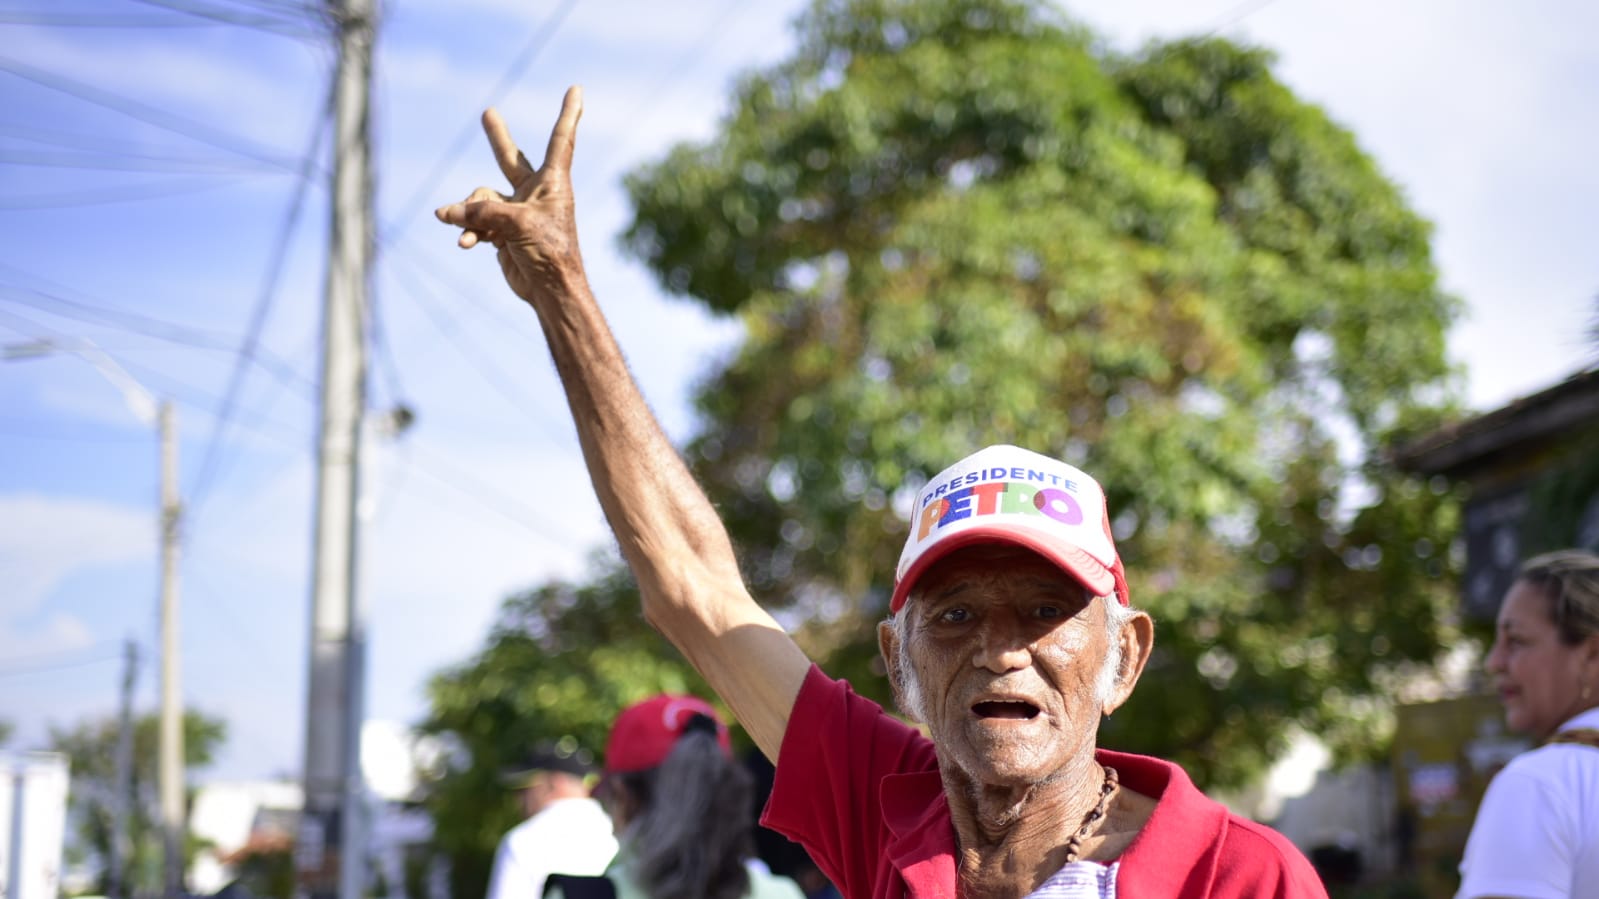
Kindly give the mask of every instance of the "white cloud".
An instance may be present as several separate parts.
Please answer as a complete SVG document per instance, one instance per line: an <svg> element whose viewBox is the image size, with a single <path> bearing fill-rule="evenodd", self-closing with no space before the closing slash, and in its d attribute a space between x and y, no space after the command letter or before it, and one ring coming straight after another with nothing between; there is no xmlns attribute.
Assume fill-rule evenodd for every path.
<svg viewBox="0 0 1599 899"><path fill-rule="evenodd" d="M369 532L363 566L372 636L369 694L373 714L411 719L422 713L420 689L426 677L445 666L462 660L478 649L502 600L512 593L554 578L578 578L585 570L589 553L610 540L581 459L574 452L528 447L434 445L413 453L410 463L395 461L393 467L405 480Z"/></svg>
<svg viewBox="0 0 1599 899"><path fill-rule="evenodd" d="M17 625L0 619L0 658L35 658L87 648L96 642L87 623L77 616L57 612L48 614L43 621L27 625Z"/></svg>
<svg viewBox="0 0 1599 899"><path fill-rule="evenodd" d="M155 546L155 521L153 512L99 501L23 493L0 496L0 578L7 586L0 594L0 628L14 628L18 620L38 610L69 575L89 569L153 557Z"/></svg>

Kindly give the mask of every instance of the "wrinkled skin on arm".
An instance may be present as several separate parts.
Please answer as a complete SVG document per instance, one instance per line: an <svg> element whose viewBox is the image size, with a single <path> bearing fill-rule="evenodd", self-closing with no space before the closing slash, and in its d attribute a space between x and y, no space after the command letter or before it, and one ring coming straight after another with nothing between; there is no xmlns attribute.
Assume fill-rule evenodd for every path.
<svg viewBox="0 0 1599 899"><path fill-rule="evenodd" d="M492 243L508 285L536 311L563 385L596 493L640 588L646 617L675 645L716 690L769 758L776 760L792 706L810 663L801 649L750 596L742 580L726 529L646 404L587 281L579 245L570 172L582 105L581 90L568 89L541 166L536 169L517 147L501 117L492 108L483 114L483 128L511 193L480 186L463 201L436 210L438 220L463 229L457 244L466 249Z"/></svg>

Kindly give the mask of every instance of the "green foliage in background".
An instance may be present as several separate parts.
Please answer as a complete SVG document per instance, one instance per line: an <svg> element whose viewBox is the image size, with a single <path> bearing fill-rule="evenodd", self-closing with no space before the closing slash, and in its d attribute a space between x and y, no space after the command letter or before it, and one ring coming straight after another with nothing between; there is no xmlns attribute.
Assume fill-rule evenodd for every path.
<svg viewBox="0 0 1599 899"><path fill-rule="evenodd" d="M159 718L153 713L136 718L133 723L131 786L124 860L125 883L121 893L115 891L107 868L113 838L116 802L116 753L121 726L117 717L86 720L68 728L50 730L49 747L69 757L69 819L76 850L87 854L99 871L95 892L101 895L158 894L162 889L162 838L157 813ZM209 765L226 739L226 721L189 709L183 716L184 766L189 773ZM192 838L185 844L185 867L199 846Z"/></svg>
<svg viewBox="0 0 1599 899"><path fill-rule="evenodd" d="M1022 0L819 0L801 22L794 58L741 80L719 132L705 144L681 145L627 179L636 216L622 239L668 289L742 322L748 339L696 392L702 423L686 454L730 528L751 586L829 672L886 702L872 624L884 614L915 488L976 447L1006 441L1062 457L1105 483L1134 600L1157 618L1156 652L1134 698L1104 726L1103 744L1178 760L1206 787L1238 785L1265 768L1295 726L1323 735L1344 758L1372 753L1383 736L1384 700L1397 677L1428 666L1455 637L1454 566L1446 550L1457 529L1457 498L1386 466L1382 448L1437 424L1456 407L1458 385L1443 350L1458 304L1438 287L1427 226L1346 132L1275 79L1269 54L1215 38L1153 45L1130 57L1112 53L1045 3ZM436 727L461 739L460 796L480 788L505 752L540 733L573 733L588 742L629 691L687 674L642 621L629 579L610 569L585 586L550 585L513 600L482 656L435 682ZM486 853L513 818L508 801L464 840ZM593 656L551 639L582 633ZM626 298L608 297L612 315L626 315Z"/></svg>
<svg viewBox="0 0 1599 899"><path fill-rule="evenodd" d="M636 585L618 559L596 558L591 581L583 584L550 583L507 599L483 649L477 656L434 677L429 684L430 714L421 729L444 738L449 749L441 770L433 772L426 804L435 821L434 848L450 860L451 896L484 896L496 842L520 817L518 796L500 780L501 772L513 768L540 741L562 742L587 750L599 762L612 717L625 705L659 692L689 692L710 698L709 690L663 639L642 620Z"/></svg>
<svg viewBox="0 0 1599 899"><path fill-rule="evenodd" d="M1219 40L1182 41L1117 58L1041 3L977 0L909 2L819 2L794 60L744 80L718 137L680 148L628 180L637 214L625 240L668 287L743 320L750 335L736 358L699 391L704 426L689 452L732 529L759 598L796 606L817 654L876 694L870 621L883 613L914 486L975 447L1007 441L1058 455L1094 473L1106 486L1135 601L1158 619L1157 650L1138 694L1107 724L1106 743L1176 759L1207 785L1234 785L1262 769L1294 723L1329 737L1346 754L1371 748L1371 696L1387 673L1430 660L1452 637L1453 590L1445 549L1457 525L1454 501L1385 467L1381 450L1398 436L1435 425L1455 398L1443 341L1458 304L1439 289L1424 223L1344 131L1273 78L1268 54Z"/></svg>

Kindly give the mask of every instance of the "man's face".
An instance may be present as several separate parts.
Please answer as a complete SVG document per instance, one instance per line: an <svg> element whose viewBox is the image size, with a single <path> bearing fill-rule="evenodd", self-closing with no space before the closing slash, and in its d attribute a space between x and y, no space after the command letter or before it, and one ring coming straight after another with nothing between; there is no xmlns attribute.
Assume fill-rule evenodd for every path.
<svg viewBox="0 0 1599 899"><path fill-rule="evenodd" d="M541 771L532 772L521 793L524 816L530 817L542 810L558 795L558 779L564 776L557 772Z"/></svg>
<svg viewBox="0 0 1599 899"><path fill-rule="evenodd" d="M1020 547L982 545L957 550L924 572L902 613L908 615L903 657L913 669L903 673L919 682L926 724L942 758L983 785L1019 785L1046 782L1094 740L1104 703L1096 694L1096 683L1109 647L1104 607L1076 581L1047 560Z"/></svg>

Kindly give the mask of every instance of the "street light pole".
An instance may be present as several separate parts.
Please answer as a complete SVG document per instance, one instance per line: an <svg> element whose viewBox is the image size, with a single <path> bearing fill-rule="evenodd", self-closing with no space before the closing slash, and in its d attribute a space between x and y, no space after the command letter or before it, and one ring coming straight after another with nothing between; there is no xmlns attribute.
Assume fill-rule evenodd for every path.
<svg viewBox="0 0 1599 899"><path fill-rule="evenodd" d="M120 390L129 409L146 425L157 425L160 441L160 609L161 669L158 741L158 790L163 849L163 883L165 899L176 899L184 893L184 846L186 834L186 781L180 665L178 572L181 514L175 410L169 401L156 402L148 390L91 340L80 339L69 342L39 340L0 347L0 359L11 360L43 357L59 352L69 353L91 363L102 376ZM112 866L121 869L123 860L115 847L125 834L112 834Z"/></svg>
<svg viewBox="0 0 1599 899"><path fill-rule="evenodd" d="M179 645L178 569L181 509L178 487L178 457L174 411L170 401L161 401L158 415L161 451L161 691L159 745L159 765L160 803L163 825L165 892L167 899L178 899L184 892L184 848L186 825L183 716Z"/></svg>

